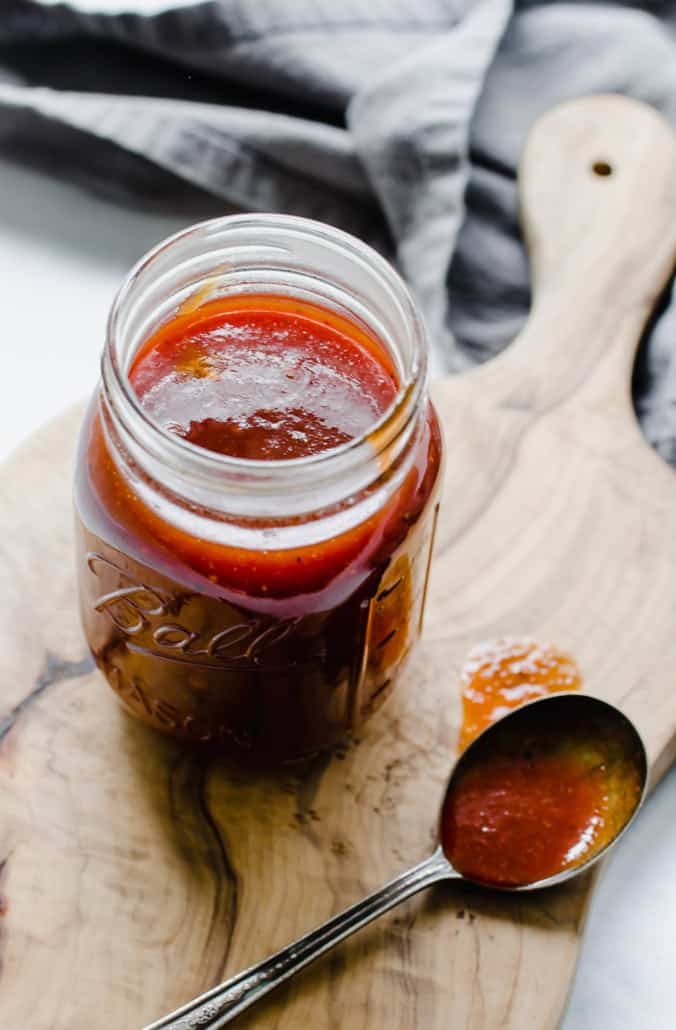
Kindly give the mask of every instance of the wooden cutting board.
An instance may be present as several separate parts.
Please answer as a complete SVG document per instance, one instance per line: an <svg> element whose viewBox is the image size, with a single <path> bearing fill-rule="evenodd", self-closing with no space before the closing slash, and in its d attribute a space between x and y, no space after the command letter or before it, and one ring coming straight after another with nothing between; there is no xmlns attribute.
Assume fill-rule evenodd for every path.
<svg viewBox="0 0 676 1030"><path fill-rule="evenodd" d="M459 720L458 673L469 646L490 636L526 633L569 649L583 668L588 690L616 702L636 720L646 739L655 778L672 758L676 724L676 477L645 444L632 413L629 388L635 349L644 324L671 272L676 251L676 143L672 131L654 112L634 102L608 95L563 105L540 121L530 136L521 171L524 225L533 267L535 302L527 328L505 354L484 367L436 385L435 395L448 440L446 482L423 642L397 695L356 741L305 768L260 779L192 758L122 714L87 655L76 615L70 508L71 463L80 410L58 419L28 442L0 471L0 999L2 1027L36 1030L134 1030L284 944L430 852L438 802L454 753ZM364 931L237 1022L237 1027L277 1030L443 1030L554 1027L560 1016L577 956L589 880L532 896L507 897L448 884L420 896Z"/></svg>

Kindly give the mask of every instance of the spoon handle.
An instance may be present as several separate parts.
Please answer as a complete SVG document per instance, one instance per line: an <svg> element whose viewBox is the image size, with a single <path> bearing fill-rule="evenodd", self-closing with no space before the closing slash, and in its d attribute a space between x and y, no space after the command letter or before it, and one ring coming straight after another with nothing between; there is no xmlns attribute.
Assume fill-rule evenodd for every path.
<svg viewBox="0 0 676 1030"><path fill-rule="evenodd" d="M439 847L429 858L392 880L384 886L270 957L244 971L161 1019L145 1027L144 1030L219 1030L255 1002L341 941L400 902L437 881L458 876Z"/></svg>

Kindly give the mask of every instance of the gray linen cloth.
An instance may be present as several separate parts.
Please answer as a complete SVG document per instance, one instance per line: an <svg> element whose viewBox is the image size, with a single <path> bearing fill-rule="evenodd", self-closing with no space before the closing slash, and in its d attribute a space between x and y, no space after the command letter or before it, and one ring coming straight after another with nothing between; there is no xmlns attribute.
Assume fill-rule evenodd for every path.
<svg viewBox="0 0 676 1030"><path fill-rule="evenodd" d="M48 4L33 0L0 0L0 145L4 151L133 202L217 214L230 209L281 211L322 219L363 237L395 261L422 304L434 347L434 371L456 370L496 354L519 330L530 303L527 263L518 232L515 170L532 119L558 101L593 92L621 92L651 103L676 124L676 0L640 4L489 0L213 0L201 3L168 2L163 12L144 16L140 0L128 0L135 13L103 14L71 4ZM676 304L668 294L643 343L635 374L635 400L645 433L661 454L676 465Z"/></svg>

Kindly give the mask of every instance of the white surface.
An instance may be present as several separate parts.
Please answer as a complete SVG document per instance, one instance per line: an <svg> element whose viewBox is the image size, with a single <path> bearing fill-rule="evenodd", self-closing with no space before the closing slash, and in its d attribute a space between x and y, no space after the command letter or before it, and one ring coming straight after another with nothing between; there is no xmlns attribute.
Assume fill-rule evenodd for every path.
<svg viewBox="0 0 676 1030"><path fill-rule="evenodd" d="M108 310L117 289L130 266L159 240L185 226L186 220L120 208L48 177L2 162L0 166L0 299L6 320L0 336L1 373L0 378L0 459L40 423L91 392L96 381Z"/></svg>
<svg viewBox="0 0 676 1030"><path fill-rule="evenodd" d="M186 223L184 219L149 215L117 207L50 179L0 161L0 293L4 323L0 339L0 459L47 418L88 393L96 381L107 309L125 272L150 246ZM562 1030L669 1030L676 1027L676 774L675 769L647 804L636 825L609 862L590 915L583 955Z"/></svg>

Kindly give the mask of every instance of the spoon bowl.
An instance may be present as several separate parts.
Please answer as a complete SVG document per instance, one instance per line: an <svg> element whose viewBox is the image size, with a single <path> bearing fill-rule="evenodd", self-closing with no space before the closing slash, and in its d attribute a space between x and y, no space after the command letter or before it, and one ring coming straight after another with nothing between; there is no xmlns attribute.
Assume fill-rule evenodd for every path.
<svg viewBox="0 0 676 1030"><path fill-rule="evenodd" d="M648 763L644 745L634 724L615 706L597 698L577 693L559 693L534 700L504 715L481 732L455 763L446 788L440 814L440 844L430 857L274 955L216 987L143 1030L219 1030L255 1002L351 934L402 901L426 887L443 880L456 879L503 891L530 891L557 885L591 868L618 840L636 816L646 793ZM514 883L507 876L472 875L471 850L463 849L463 836L473 833L480 846L473 851L484 858L493 854L496 865L508 855L505 843L519 843L527 853L534 839L538 845L535 857L552 865L560 854L560 867L533 878L524 877L524 870L537 867L516 851L516 860L522 862ZM565 820L572 846L561 851L561 826L567 797L583 812L580 801L592 797L585 790L593 785L599 804L588 821ZM543 814L532 830L531 800L524 794L516 806L508 788L516 782L522 791L529 778L547 774L548 791L539 794ZM467 817L476 812L479 799L480 824ZM482 785L491 789L477 796L477 787ZM521 781L508 774L518 768Z"/></svg>
<svg viewBox="0 0 676 1030"><path fill-rule="evenodd" d="M575 692L562 692L543 697L522 705L491 724L472 741L458 759L448 781L441 810L439 833L443 850L450 863L463 879L499 890L529 891L562 883L588 869L608 851L625 831L643 802L647 788L648 762L644 744L634 724L615 706L598 698ZM524 877L522 882L501 882L498 878L481 877L455 860L447 837L449 804L457 792L458 785L484 771L492 764L505 781L505 765L520 762L522 771L535 780L546 771L555 771L559 778L553 799L540 794L539 803L550 802L541 813L550 826L546 836L552 839L567 813L561 810L561 801L570 809L574 802L574 788L593 780L602 795L602 815L598 813L592 834L557 863L560 867L544 876ZM575 776L570 785L563 778L572 765ZM508 786L500 782L501 794L507 794ZM540 826L534 826L531 834L537 836ZM550 810L558 800L559 809Z"/></svg>

